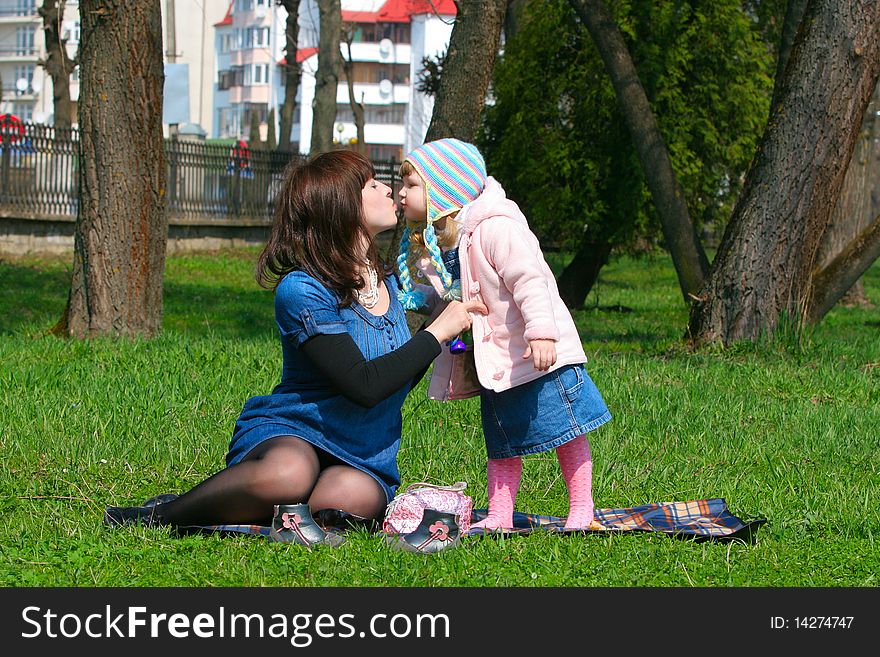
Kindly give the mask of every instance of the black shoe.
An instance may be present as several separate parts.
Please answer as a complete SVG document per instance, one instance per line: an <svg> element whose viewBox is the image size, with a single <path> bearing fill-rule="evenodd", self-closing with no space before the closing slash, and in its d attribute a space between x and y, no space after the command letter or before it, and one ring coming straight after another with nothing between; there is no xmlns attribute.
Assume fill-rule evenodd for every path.
<svg viewBox="0 0 880 657"><path fill-rule="evenodd" d="M370 532L377 531L379 524L375 519L364 517L349 513L340 509L327 508L314 511L312 515L317 524L326 531L335 531L342 533L352 529L356 529L363 528Z"/></svg>
<svg viewBox="0 0 880 657"><path fill-rule="evenodd" d="M144 501L141 506L146 507L152 507L169 502L177 498L179 496L176 494L161 494L150 498Z"/></svg>
<svg viewBox="0 0 880 657"><path fill-rule="evenodd" d="M386 537L386 542L394 549L426 554L435 553L445 549L456 547L460 542L460 532L456 516L452 514L429 509L423 511L423 517L419 525L410 534L397 534Z"/></svg>
<svg viewBox="0 0 880 657"><path fill-rule="evenodd" d="M269 536L271 540L287 543L295 543L307 547L318 545L328 545L332 547L336 547L344 542L344 537L334 531L327 532L317 525L312 516L309 505L304 503L289 505L275 505L273 518Z"/></svg>
<svg viewBox="0 0 880 657"><path fill-rule="evenodd" d="M150 507L142 506L135 506L133 507L106 507L104 515L104 524L111 526L118 526L134 524L138 524L146 526L159 526L163 525L155 506Z"/></svg>

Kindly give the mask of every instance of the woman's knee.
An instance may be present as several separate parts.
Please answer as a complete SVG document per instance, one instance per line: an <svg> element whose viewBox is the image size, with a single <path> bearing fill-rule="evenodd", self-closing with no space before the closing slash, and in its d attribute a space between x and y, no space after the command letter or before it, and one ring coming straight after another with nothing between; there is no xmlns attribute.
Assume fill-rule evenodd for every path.
<svg viewBox="0 0 880 657"><path fill-rule="evenodd" d="M291 440L272 439L276 443L261 451L255 459L249 459L254 467L254 488L261 496L270 497L277 501L283 500L302 501L306 499L314 487L320 472L320 468L317 455L313 447L304 441L291 437Z"/></svg>
<svg viewBox="0 0 880 657"><path fill-rule="evenodd" d="M380 518L387 505L384 489L369 475L351 466L335 465L322 470L308 502L313 512L322 509L340 509L352 514L368 518Z"/></svg>

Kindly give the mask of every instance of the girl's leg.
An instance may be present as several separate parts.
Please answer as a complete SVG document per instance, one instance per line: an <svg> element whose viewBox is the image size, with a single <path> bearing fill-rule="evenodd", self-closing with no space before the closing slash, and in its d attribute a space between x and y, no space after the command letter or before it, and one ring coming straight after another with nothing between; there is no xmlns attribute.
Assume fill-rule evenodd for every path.
<svg viewBox="0 0 880 657"><path fill-rule="evenodd" d="M513 514L522 471L522 461L520 457L514 457L505 459L489 459L487 467L488 491L488 515L484 520L473 524L471 528L484 529L496 529L500 528L509 529L513 527Z"/></svg>
<svg viewBox="0 0 880 657"><path fill-rule="evenodd" d="M215 474L175 500L155 507L161 524L184 525L244 524L267 524L271 522L274 504L293 504L306 501L314 488L319 474L319 460L315 448L307 442L292 436L282 436L267 440L254 448L242 461Z"/></svg>
<svg viewBox="0 0 880 657"><path fill-rule="evenodd" d="M387 504L385 493L373 477L362 471L346 464L340 464L337 459L337 463L322 469L308 500L312 513L325 509L339 509L351 514L365 518L379 520L383 517Z"/></svg>
<svg viewBox="0 0 880 657"><path fill-rule="evenodd" d="M592 463L589 442L585 435L581 435L557 448L556 452L569 494L569 513L565 525L565 529L587 529L593 521L594 513L594 505L592 495Z"/></svg>

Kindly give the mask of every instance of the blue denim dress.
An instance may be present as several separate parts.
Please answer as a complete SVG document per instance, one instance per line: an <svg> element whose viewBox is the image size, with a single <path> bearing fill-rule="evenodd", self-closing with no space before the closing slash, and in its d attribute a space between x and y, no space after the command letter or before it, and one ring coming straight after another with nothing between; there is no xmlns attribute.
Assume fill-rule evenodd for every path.
<svg viewBox="0 0 880 657"><path fill-rule="evenodd" d="M402 428L401 409L410 387L405 386L371 409L359 406L338 393L299 348L304 341L318 334L350 334L368 361L402 346L411 337L403 308L397 298L397 279L392 277L385 278L392 303L383 316L375 316L358 303L339 309L336 294L304 272L294 271L284 277L275 291L275 313L282 346L283 364L281 380L271 394L248 399L236 424L226 459L228 467L238 463L258 444L273 437L288 435L297 436L373 477L382 487L389 502L400 484L397 460Z"/></svg>

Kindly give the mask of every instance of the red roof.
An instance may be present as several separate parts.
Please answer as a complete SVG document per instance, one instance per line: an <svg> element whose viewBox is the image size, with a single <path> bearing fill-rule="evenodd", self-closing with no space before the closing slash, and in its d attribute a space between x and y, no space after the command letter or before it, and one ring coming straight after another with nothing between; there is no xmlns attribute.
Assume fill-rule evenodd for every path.
<svg viewBox="0 0 880 657"><path fill-rule="evenodd" d="M298 49L297 52L296 59L298 63L301 63L319 51L317 47L312 47L310 48L306 48ZM287 63L286 57L278 61L277 64L280 66L286 65Z"/></svg>
<svg viewBox="0 0 880 657"><path fill-rule="evenodd" d="M232 14L233 6L234 2L230 2L230 4L225 16L220 22L214 24L214 27L219 27L228 25L232 25L233 21L232 18Z"/></svg>
<svg viewBox="0 0 880 657"><path fill-rule="evenodd" d="M376 12L358 11L342 11L342 20L346 22L361 23L389 22L410 23L413 15L436 13L442 15L455 16L457 11L453 0L388 0Z"/></svg>

